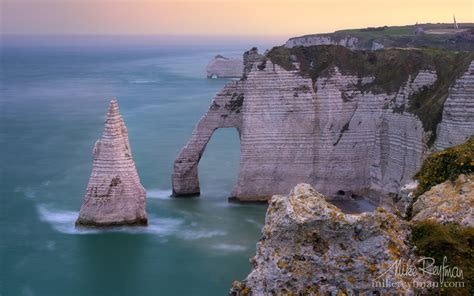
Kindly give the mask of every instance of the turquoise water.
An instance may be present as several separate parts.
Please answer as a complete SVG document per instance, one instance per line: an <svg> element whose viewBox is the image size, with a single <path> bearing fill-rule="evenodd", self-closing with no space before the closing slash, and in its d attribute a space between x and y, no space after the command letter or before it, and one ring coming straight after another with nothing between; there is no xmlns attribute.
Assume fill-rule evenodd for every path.
<svg viewBox="0 0 474 296"><path fill-rule="evenodd" d="M252 44L232 44L205 46L138 44L127 47L127 41L111 46L56 46L37 48L30 46L3 47L1 54L0 116L1 194L0 217L0 295L225 295L233 280L244 278L250 270L248 258L253 256L264 218L265 206L228 204L227 197L237 179L239 160L239 139L236 131L231 129L218 130L209 144L199 167L202 196L190 199L171 199L171 173L174 159L191 134L193 126L206 110L213 96L227 81L205 79L205 65L216 53L237 57ZM147 228L79 231L74 226L91 169L92 160L91 153L94 142L101 135L104 118L110 97L117 97L128 129L134 158L143 184L147 191L147 208L150 224Z"/></svg>

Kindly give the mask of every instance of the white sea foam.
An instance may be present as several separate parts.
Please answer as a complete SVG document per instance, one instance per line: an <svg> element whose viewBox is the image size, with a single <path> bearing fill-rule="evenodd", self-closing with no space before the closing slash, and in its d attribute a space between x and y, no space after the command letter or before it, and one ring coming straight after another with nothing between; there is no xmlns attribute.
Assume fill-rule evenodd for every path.
<svg viewBox="0 0 474 296"><path fill-rule="evenodd" d="M238 252L247 250L247 247L246 247L242 245L236 244L221 243L219 244L213 245L212 248L217 250L229 252Z"/></svg>
<svg viewBox="0 0 474 296"><path fill-rule="evenodd" d="M133 84L150 84L158 82L155 80L148 80L142 79L139 79L135 80L131 80L130 83Z"/></svg>
<svg viewBox="0 0 474 296"><path fill-rule="evenodd" d="M202 230L185 230L177 234L178 237L187 240L194 240L206 238L209 238L217 236L223 236L227 234L225 231L219 230L204 230L200 229Z"/></svg>
<svg viewBox="0 0 474 296"><path fill-rule="evenodd" d="M244 220L251 224L255 225L256 227L260 229L263 228L263 224L260 223L252 219L248 218Z"/></svg>
<svg viewBox="0 0 474 296"><path fill-rule="evenodd" d="M149 225L146 227L116 227L104 229L92 228L75 228L75 221L78 217L78 213L74 211L59 210L47 205L39 204L37 209L40 219L50 224L56 231L67 234L88 234L108 232L142 233L148 233L162 237L169 236L173 236L185 240L194 240L210 238L217 236L223 236L227 234L224 230L201 229L189 229L189 224L185 225L185 220L178 218L158 218L153 216L149 216ZM191 225L197 226L197 224L193 222Z"/></svg>
<svg viewBox="0 0 474 296"><path fill-rule="evenodd" d="M169 199L172 193L172 190L168 189L165 190L161 189L148 189L147 191L146 189L147 197L147 198L160 199Z"/></svg>
<svg viewBox="0 0 474 296"><path fill-rule="evenodd" d="M73 211L57 210L43 204L41 204L36 207L41 220L48 223L52 225L54 229L62 233L71 234L94 233L98 230L90 229L75 229L75 221L78 217L78 213Z"/></svg>
<svg viewBox="0 0 474 296"><path fill-rule="evenodd" d="M22 187L17 187L16 189L15 187L15 192L23 193L25 197L29 198L31 199L36 198L36 191L35 191L29 187L24 188Z"/></svg>
<svg viewBox="0 0 474 296"><path fill-rule="evenodd" d="M47 180L41 183L42 188L43 187L46 187L50 185L51 183L51 181L49 180Z"/></svg>
<svg viewBox="0 0 474 296"><path fill-rule="evenodd" d="M175 234L179 232L180 228L183 224L185 220L173 218L150 218L148 226L142 228L143 232L149 233L162 236L166 236Z"/></svg>

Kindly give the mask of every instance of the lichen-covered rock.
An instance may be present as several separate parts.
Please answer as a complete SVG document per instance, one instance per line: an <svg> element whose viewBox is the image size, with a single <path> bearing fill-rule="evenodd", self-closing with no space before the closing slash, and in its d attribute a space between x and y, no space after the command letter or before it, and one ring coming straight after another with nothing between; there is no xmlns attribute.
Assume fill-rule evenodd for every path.
<svg viewBox="0 0 474 296"><path fill-rule="evenodd" d="M435 186L420 196L413 205L413 216L412 221L422 221L427 220L444 224L453 222L465 226L474 227L474 175L466 175L462 174L453 182L449 180Z"/></svg>
<svg viewBox="0 0 474 296"><path fill-rule="evenodd" d="M252 260L253 269L243 282L234 282L230 295L325 295L329 293L347 293L343 295L358 295L357 291L385 290L380 288L374 289L373 281L399 282L403 280L402 276L389 268L401 258L408 259L411 255L405 241L409 233L408 224L380 208L373 212L354 215L345 214L336 207L326 202L324 196L317 192L309 184L298 184L288 196L273 196L268 209L261 239L258 243L256 256ZM397 292L402 293L412 292L409 288L390 289L391 293Z"/></svg>
<svg viewBox="0 0 474 296"><path fill-rule="evenodd" d="M210 61L206 69L207 73L207 78L239 78L242 76L244 67L242 60L233 58L227 58L218 54L214 59Z"/></svg>
<svg viewBox="0 0 474 296"><path fill-rule="evenodd" d="M76 222L76 226L104 226L127 225L147 225L146 204L146 193L140 182L138 174L135 167L129 142L127 129L120 114L117 101L113 99L110 103L102 136L95 144L93 151L93 167L79 216Z"/></svg>

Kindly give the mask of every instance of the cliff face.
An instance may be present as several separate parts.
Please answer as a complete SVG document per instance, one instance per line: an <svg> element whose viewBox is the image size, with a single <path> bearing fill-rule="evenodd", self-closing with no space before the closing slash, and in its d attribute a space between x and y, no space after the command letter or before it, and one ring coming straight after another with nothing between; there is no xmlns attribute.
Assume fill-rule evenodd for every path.
<svg viewBox="0 0 474 296"><path fill-rule="evenodd" d="M307 184L298 184L288 196L273 196L269 205L261 238L257 245L256 256L251 259L252 271L242 283L235 281L229 295L358 295L361 291L365 296L374 291L407 294L412 291L408 285L385 289L378 284L385 281L398 283L413 279L403 277L390 268L400 259L406 260L413 259L405 242L409 233L408 223L379 208L377 211L355 215L344 214L336 207L327 203L322 195L317 192Z"/></svg>
<svg viewBox="0 0 474 296"><path fill-rule="evenodd" d="M457 144L465 142L474 132L474 63L471 63L468 70L466 72L461 78L457 80L450 90L449 95L444 105L442 121L438 127L438 136L435 145L436 150L442 150Z"/></svg>
<svg viewBox="0 0 474 296"><path fill-rule="evenodd" d="M224 57L218 54L214 59L210 61L206 69L207 73L207 78L240 78L242 75L244 66L242 60Z"/></svg>
<svg viewBox="0 0 474 296"><path fill-rule="evenodd" d="M311 36L306 36L291 38L285 43L286 47L290 48L298 46L305 46L328 45L340 45L352 49L369 49L376 50L384 48L381 44L377 46L377 42L370 48L359 47L359 42L360 44L359 38L348 35L341 38L336 38L335 36L327 35L309 35Z"/></svg>
<svg viewBox="0 0 474 296"><path fill-rule="evenodd" d="M93 168L76 225L81 226L103 226L126 225L147 225L147 220L145 205L145 191L140 182L134 163L128 138L128 133L124 122L119 112L117 101L112 100L108 111L102 136L95 144L93 151Z"/></svg>
<svg viewBox="0 0 474 296"><path fill-rule="evenodd" d="M242 120L242 115L241 110L243 102L243 83L239 81L232 81L227 84L214 98L207 112L199 121L193 130L191 138L177 157L174 163L174 171L172 177L173 196L180 195L182 196L200 194L198 174L198 164L204 152L204 150L214 131L218 128L236 128L240 135Z"/></svg>
<svg viewBox="0 0 474 296"><path fill-rule="evenodd" d="M403 26L382 27L342 30L331 33L318 34L314 34L290 38L285 44L285 47L290 48L301 46L306 47L320 45L338 45L346 47L353 50L380 50L386 48L419 48L424 47L446 49L461 51L474 51L474 45L471 32L474 27L472 23L460 24L460 29L453 29L453 24L422 24Z"/></svg>
<svg viewBox="0 0 474 296"><path fill-rule="evenodd" d="M399 50L356 54L343 48L326 48L315 47L307 49L272 51L265 59L254 62L248 75L239 82L232 82L215 97L208 112L197 125L191 139L176 160L173 186L175 195L198 193L197 166L201 154L213 130L220 127L236 127L239 131L241 142L241 155L239 179L230 196L241 201L254 201L267 200L271 195L287 192L296 184L302 182L311 184L325 195L332 195L341 190L362 194L374 190L380 193L398 192L401 186L407 183L420 166L424 156L431 146L437 148L461 143L473 132L472 99L474 95L474 78L472 56L467 56L469 69L453 66L459 74L451 75L452 69L444 69L423 53ZM231 105L231 99L240 97L238 113L222 106ZM456 56L451 58L457 62L460 58ZM435 127L439 126L439 138ZM190 186L193 190L181 190ZM192 158L186 154L191 151Z"/></svg>

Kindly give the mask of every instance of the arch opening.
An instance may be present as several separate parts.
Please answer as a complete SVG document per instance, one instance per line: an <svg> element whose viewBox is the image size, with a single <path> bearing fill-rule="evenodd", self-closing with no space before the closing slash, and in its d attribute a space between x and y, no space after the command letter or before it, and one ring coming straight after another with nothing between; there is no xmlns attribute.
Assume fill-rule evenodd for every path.
<svg viewBox="0 0 474 296"><path fill-rule="evenodd" d="M218 196L225 195L229 197L233 187L237 183L240 164L240 141L239 134L236 128L218 128L213 133L209 141L202 151L202 156L198 163L198 171L201 195L206 195Z"/></svg>

